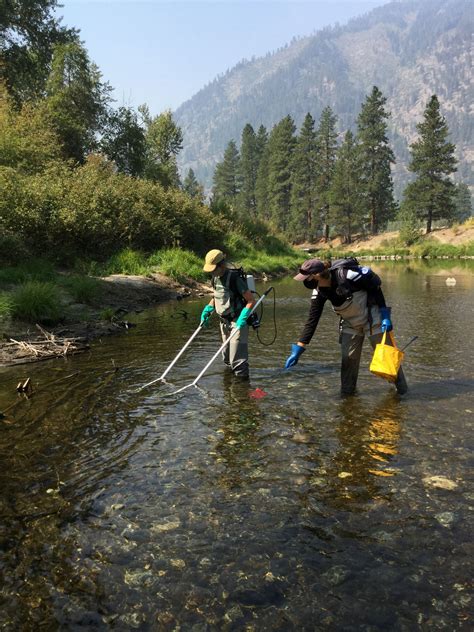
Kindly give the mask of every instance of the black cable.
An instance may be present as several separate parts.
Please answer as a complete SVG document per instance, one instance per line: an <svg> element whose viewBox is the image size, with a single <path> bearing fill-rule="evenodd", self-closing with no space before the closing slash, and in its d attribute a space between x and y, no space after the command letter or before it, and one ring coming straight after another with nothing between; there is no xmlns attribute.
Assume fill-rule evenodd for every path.
<svg viewBox="0 0 474 632"><path fill-rule="evenodd" d="M264 309L263 304L263 300L260 306L260 314L258 315L259 325L258 327L254 328L256 330L257 338L260 344L264 346L269 346L273 345L276 340L277 336L276 313L276 294L273 286L271 289L273 293L273 314L274 334L272 340L268 342L263 341L260 336L260 326L262 322L263 318ZM254 293L260 298L261 295L257 292Z"/></svg>

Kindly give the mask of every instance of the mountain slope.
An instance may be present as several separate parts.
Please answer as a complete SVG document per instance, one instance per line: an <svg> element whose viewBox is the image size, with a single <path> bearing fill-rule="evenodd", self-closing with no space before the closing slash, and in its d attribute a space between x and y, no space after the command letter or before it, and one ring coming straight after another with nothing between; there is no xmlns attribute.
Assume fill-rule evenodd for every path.
<svg viewBox="0 0 474 632"><path fill-rule="evenodd" d="M327 28L311 36L299 39L273 54L251 61L243 61L207 86L179 108L174 115L184 134L184 147L179 164L183 170L192 167L199 178L209 186L214 168L229 140L233 138L238 142L244 125L249 122L256 128L262 124L269 128L289 113L299 126L308 110L317 120L326 105L330 105L338 117L339 132L354 127L361 104L373 85L377 85L388 99L387 107L392 113L390 132L397 159L394 176L398 191L407 178L406 165L409 157L407 144L416 137L416 124L420 119L429 97L436 92L439 98L461 161L457 177L474 186L472 167L474 152L472 109L474 102L474 87L472 71L473 6L471 0L400 0L380 7L342 27Z"/></svg>

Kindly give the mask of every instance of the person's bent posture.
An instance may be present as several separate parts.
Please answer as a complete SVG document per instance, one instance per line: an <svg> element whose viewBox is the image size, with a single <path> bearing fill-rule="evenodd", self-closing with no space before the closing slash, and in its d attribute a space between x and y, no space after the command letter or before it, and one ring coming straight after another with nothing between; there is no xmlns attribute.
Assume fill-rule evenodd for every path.
<svg viewBox="0 0 474 632"><path fill-rule="evenodd" d="M207 253L203 270L210 273L212 277L213 297L209 304L204 307L201 314L201 322L206 324L214 311L219 317L222 342L226 341L237 328L238 332L233 335L232 339L223 352L223 358L226 365L231 368L234 374L241 377L248 377L249 372L248 355L248 331L247 320L255 303L254 298L245 281L239 274L238 270L231 266L226 260L225 254L221 250L213 249Z"/></svg>
<svg viewBox="0 0 474 632"><path fill-rule="evenodd" d="M318 324L326 301L329 300L335 313L340 316L340 338L342 359L341 364L341 392L345 395L353 394L356 388L363 342L367 334L373 348L382 340L383 332L392 330L391 308L386 306L385 300L381 287L381 280L369 267L360 267L356 259L340 259L333 262L324 262L318 259L311 259L304 262L294 279L301 281L312 291L311 304L309 315L300 338L296 344L292 344L291 352L284 367L289 368L295 365L311 340ZM399 394L407 392L407 384L401 367L394 383Z"/></svg>

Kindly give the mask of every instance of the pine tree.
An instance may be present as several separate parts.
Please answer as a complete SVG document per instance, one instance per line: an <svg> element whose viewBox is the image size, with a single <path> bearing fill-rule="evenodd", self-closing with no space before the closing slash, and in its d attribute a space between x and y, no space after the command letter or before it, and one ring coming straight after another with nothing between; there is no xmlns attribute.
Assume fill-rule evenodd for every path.
<svg viewBox="0 0 474 632"><path fill-rule="evenodd" d="M268 139L268 135L265 127L261 125L258 131L256 139L258 158L258 165L255 192L256 199L257 217L260 219L269 220L268 203L268 170L269 162Z"/></svg>
<svg viewBox="0 0 474 632"><path fill-rule="evenodd" d="M259 157L256 134L252 126L248 124L243 128L240 155L241 188L239 195L238 204L239 212L246 216L256 217L256 185Z"/></svg>
<svg viewBox="0 0 474 632"><path fill-rule="evenodd" d="M464 222L472 216L472 207L471 196L469 188L465 183L461 182L456 184L455 205L455 211L454 220L460 222Z"/></svg>
<svg viewBox="0 0 474 632"><path fill-rule="evenodd" d="M230 140L225 150L223 160L216 165L213 180L213 197L215 202L224 202L229 204L230 208L235 210L237 197L240 191L240 156L234 140Z"/></svg>
<svg viewBox="0 0 474 632"><path fill-rule="evenodd" d="M293 155L296 140L294 135L296 129L292 116L288 115L273 127L268 142L269 157L268 170L268 208L271 221L278 230L287 231L289 222Z"/></svg>
<svg viewBox="0 0 474 632"><path fill-rule="evenodd" d="M387 136L387 125L386 121L390 115L384 108L386 99L375 85L370 95L366 98L358 118L358 140L360 149L359 153L361 162L362 178L362 188L368 211L368 216L367 220L372 234L377 234L394 215L396 207L393 196L393 185L391 173L391 165L396 161Z"/></svg>
<svg viewBox="0 0 474 632"><path fill-rule="evenodd" d="M337 146L336 117L328 105L323 111L321 115L318 129L316 133L317 157L317 187L318 205L321 216L321 222L323 226L323 232L326 242L329 238L329 196L336 159Z"/></svg>
<svg viewBox="0 0 474 632"><path fill-rule="evenodd" d="M315 216L316 200L316 135L314 127L315 122L311 114L307 113L296 141L293 166L291 201L291 215L289 227L291 231L293 240L311 239L314 235L317 224Z"/></svg>
<svg viewBox="0 0 474 632"><path fill-rule="evenodd" d="M426 221L426 233L431 232L433 221L441 218L451 220L455 213L455 185L449 177L456 169L456 159L454 155L455 145L446 141L449 131L445 118L441 115L439 102L437 96L433 95L428 103L424 112L424 119L416 126L420 136L417 141L410 145L411 155L410 170L416 174L416 179L407 186L404 192L404 203L415 212L417 217Z"/></svg>
<svg viewBox="0 0 474 632"><path fill-rule="evenodd" d="M204 189L197 179L194 172L192 168L189 168L188 172L184 180L183 185L183 189L190 197L195 198L202 202L204 201Z"/></svg>
<svg viewBox="0 0 474 632"><path fill-rule="evenodd" d="M331 223L336 226L337 232L343 236L344 242L350 244L355 230L360 229L363 219L363 201L360 189L360 164L358 158L358 151L352 131L347 131L342 144L339 148L329 195L330 206L329 211L329 218Z"/></svg>

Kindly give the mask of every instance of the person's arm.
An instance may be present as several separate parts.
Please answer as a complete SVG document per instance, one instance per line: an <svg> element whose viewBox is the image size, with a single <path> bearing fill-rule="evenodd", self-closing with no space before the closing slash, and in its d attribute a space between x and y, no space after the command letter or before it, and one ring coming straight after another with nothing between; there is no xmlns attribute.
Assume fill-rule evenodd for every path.
<svg viewBox="0 0 474 632"><path fill-rule="evenodd" d="M293 343L291 346L291 354L287 359L285 365L285 369L289 369L297 364L301 355L313 336L322 313L326 299L316 290L314 290L311 303L309 314L301 336L297 343Z"/></svg>
<svg viewBox="0 0 474 632"><path fill-rule="evenodd" d="M245 306L246 308L251 309L252 309L256 302L253 293L249 290L245 290L242 295L243 297L247 302Z"/></svg>
<svg viewBox="0 0 474 632"><path fill-rule="evenodd" d="M327 299L320 294L316 289L313 293L308 317L303 329L302 333L297 343L300 346L305 347L311 340L317 327Z"/></svg>
<svg viewBox="0 0 474 632"><path fill-rule="evenodd" d="M256 302L252 293L250 290L242 288L241 293L242 296L246 302L246 304L236 321L236 327L241 328L247 324L247 318L249 317L250 313Z"/></svg>

